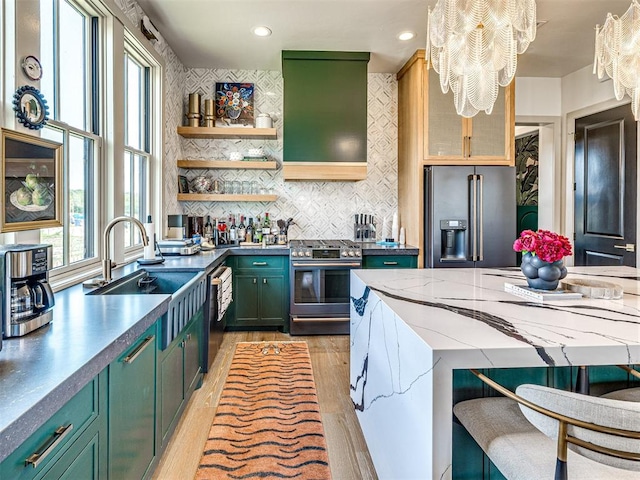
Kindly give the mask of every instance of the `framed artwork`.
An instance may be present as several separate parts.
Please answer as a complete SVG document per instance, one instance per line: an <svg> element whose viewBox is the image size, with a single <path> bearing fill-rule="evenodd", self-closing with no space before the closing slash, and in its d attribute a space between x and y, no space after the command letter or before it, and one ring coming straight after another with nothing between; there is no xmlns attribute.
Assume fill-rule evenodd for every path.
<svg viewBox="0 0 640 480"><path fill-rule="evenodd" d="M226 83L216 83L216 112L215 127L254 127L254 83Z"/></svg>
<svg viewBox="0 0 640 480"><path fill-rule="evenodd" d="M189 191L188 180L186 176L180 175L178 177L178 193L189 193Z"/></svg>
<svg viewBox="0 0 640 480"><path fill-rule="evenodd" d="M2 197L5 203L5 209L0 216L0 233L10 232L62 226L62 168L63 148L61 144L23 133L1 128L2 159L1 163L2 187Z"/></svg>

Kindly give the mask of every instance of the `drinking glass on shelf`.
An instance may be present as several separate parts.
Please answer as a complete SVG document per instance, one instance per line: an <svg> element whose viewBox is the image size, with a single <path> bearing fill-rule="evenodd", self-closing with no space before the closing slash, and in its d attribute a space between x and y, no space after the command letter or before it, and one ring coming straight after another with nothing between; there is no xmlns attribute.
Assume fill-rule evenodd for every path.
<svg viewBox="0 0 640 480"><path fill-rule="evenodd" d="M259 193L259 185L257 181L252 181L251 184L251 194L253 194L254 195Z"/></svg>
<svg viewBox="0 0 640 480"><path fill-rule="evenodd" d="M240 181L233 181L232 184L232 193L235 194L242 194L242 185Z"/></svg>
<svg viewBox="0 0 640 480"><path fill-rule="evenodd" d="M248 195L251 194L251 183L248 181L242 181L242 194Z"/></svg>

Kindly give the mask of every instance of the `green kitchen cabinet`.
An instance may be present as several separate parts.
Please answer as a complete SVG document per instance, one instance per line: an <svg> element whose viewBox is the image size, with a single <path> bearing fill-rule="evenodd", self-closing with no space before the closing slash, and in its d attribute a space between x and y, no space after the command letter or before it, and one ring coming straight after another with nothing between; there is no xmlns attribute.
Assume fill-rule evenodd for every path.
<svg viewBox="0 0 640 480"><path fill-rule="evenodd" d="M369 269L396 268L417 268L417 255L365 255L363 258L363 262L362 267Z"/></svg>
<svg viewBox="0 0 640 480"><path fill-rule="evenodd" d="M238 256L230 258L233 271L233 283L234 301L228 315L227 328L236 329L262 327L277 327L288 332L288 256Z"/></svg>
<svg viewBox="0 0 640 480"><path fill-rule="evenodd" d="M91 479L107 478L107 374L106 369L86 385L20 446L0 464L0 478L14 480L76 478Z"/></svg>
<svg viewBox="0 0 640 480"><path fill-rule="evenodd" d="M109 366L109 478L141 479L146 476L157 452L155 439L156 411L155 379L156 375L157 323L154 323L137 341Z"/></svg>
<svg viewBox="0 0 640 480"><path fill-rule="evenodd" d="M162 447L166 446L190 396L199 385L202 378L201 358L202 340L202 324L204 316L204 311L201 307L181 332L165 350L159 352L159 376L158 380L159 396L159 420L160 442Z"/></svg>

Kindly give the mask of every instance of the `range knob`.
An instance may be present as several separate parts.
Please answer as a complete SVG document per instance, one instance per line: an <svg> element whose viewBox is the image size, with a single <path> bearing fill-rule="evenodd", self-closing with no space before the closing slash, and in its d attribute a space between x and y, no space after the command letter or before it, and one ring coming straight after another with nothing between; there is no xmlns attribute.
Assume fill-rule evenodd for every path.
<svg viewBox="0 0 640 480"><path fill-rule="evenodd" d="M294 250L294 251L291 252L291 256L293 257L297 257L298 256L298 252Z"/></svg>
<svg viewBox="0 0 640 480"><path fill-rule="evenodd" d="M356 256L359 257L360 257L361 253L360 250L356 250L355 253Z"/></svg>
<svg viewBox="0 0 640 480"><path fill-rule="evenodd" d="M348 255L348 252L345 250L342 251L342 256L345 257L349 256Z"/></svg>
<svg viewBox="0 0 640 480"><path fill-rule="evenodd" d="M310 257L311 256L311 252L310 251L306 251L305 254L306 257Z"/></svg>
<svg viewBox="0 0 640 480"><path fill-rule="evenodd" d="M349 251L348 254L351 258L352 257L355 255L353 251Z"/></svg>

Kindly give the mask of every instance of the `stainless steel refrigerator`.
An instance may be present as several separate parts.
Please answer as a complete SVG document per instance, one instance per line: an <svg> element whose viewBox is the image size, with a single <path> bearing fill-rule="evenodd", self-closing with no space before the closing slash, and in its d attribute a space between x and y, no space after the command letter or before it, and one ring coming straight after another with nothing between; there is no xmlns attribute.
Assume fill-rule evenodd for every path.
<svg viewBox="0 0 640 480"><path fill-rule="evenodd" d="M516 221L515 168L500 166L430 166L425 168L424 176L425 214L424 256L426 268L479 267L503 267L516 265L516 254L512 248L517 232Z"/></svg>

